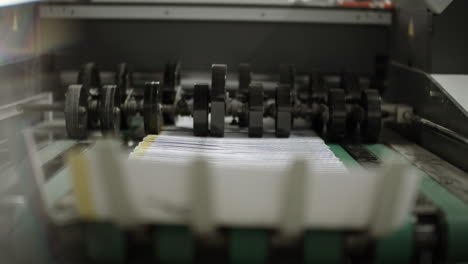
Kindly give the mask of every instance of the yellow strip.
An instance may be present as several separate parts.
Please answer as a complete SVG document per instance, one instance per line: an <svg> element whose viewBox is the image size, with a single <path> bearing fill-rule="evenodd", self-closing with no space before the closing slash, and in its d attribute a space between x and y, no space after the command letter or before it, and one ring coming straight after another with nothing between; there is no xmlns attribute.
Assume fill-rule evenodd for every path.
<svg viewBox="0 0 468 264"><path fill-rule="evenodd" d="M91 186L89 169L88 162L82 153L78 150L74 150L69 153L68 157L68 162L71 172L73 183L73 191L77 205L80 216L86 219L96 219L96 211L94 207L92 193L90 188Z"/></svg>
<svg viewBox="0 0 468 264"><path fill-rule="evenodd" d="M153 142L157 139L158 135L148 135L142 140L145 142Z"/></svg>
<svg viewBox="0 0 468 264"><path fill-rule="evenodd" d="M138 144L133 153L134 157L136 158L140 157L144 157L147 150L151 147L152 143L156 141L156 140L159 135L157 134L153 135L148 135L142 139L144 140Z"/></svg>
<svg viewBox="0 0 468 264"><path fill-rule="evenodd" d="M151 146L153 142L147 142L143 141L145 142L140 142L138 147L141 148L147 148Z"/></svg>
<svg viewBox="0 0 468 264"><path fill-rule="evenodd" d="M408 25L408 33L409 37L413 38L415 36L414 23L413 18L411 18Z"/></svg>

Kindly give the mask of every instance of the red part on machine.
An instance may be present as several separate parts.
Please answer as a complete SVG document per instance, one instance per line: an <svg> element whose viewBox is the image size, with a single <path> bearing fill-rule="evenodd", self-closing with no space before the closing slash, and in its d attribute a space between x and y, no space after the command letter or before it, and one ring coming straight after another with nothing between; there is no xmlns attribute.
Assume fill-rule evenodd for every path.
<svg viewBox="0 0 468 264"><path fill-rule="evenodd" d="M343 7L360 8L378 8L391 9L393 8L393 4L391 3L377 3L373 1L347 1L339 3L339 6Z"/></svg>

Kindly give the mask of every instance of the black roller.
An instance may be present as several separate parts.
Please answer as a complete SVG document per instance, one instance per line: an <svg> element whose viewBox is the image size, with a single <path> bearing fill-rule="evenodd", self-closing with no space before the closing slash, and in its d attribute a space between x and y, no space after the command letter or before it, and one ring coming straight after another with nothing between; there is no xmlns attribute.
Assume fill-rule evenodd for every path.
<svg viewBox="0 0 468 264"><path fill-rule="evenodd" d="M99 71L95 63L90 62L83 65L79 73L78 72L77 84L81 84L83 89L92 97L97 98L100 93L101 83ZM90 103L87 108L88 116L88 128L95 129L99 127L99 115L97 105Z"/></svg>
<svg viewBox="0 0 468 264"><path fill-rule="evenodd" d="M363 141L369 143L374 143L378 141L380 135L382 123L381 98L378 91L373 89L369 89L362 92L362 107L364 111L364 118L361 124L361 136Z"/></svg>
<svg viewBox="0 0 468 264"><path fill-rule="evenodd" d="M250 85L248 96L248 121L249 137L262 137L263 133L263 115L264 109L263 102L264 98L263 87L261 83L254 83Z"/></svg>
<svg viewBox="0 0 468 264"><path fill-rule="evenodd" d="M101 98L100 107L100 127L103 135L117 135L120 130L120 110L118 106L117 85L106 85L102 87L101 91L100 100Z"/></svg>
<svg viewBox="0 0 468 264"><path fill-rule="evenodd" d="M143 112L144 122L144 126L146 134L158 134L161 130L163 121L162 116L160 104L160 86L159 82L149 82L145 84L144 95Z"/></svg>
<svg viewBox="0 0 468 264"><path fill-rule="evenodd" d="M126 98L128 90L132 88L133 84L133 75L131 69L126 63L122 63L117 65L115 77L116 91L116 102L117 102L116 106L121 108L125 103ZM127 129L130 127L131 117L127 116L124 112L120 112L120 118L121 116L120 124L122 129Z"/></svg>
<svg viewBox="0 0 468 264"><path fill-rule="evenodd" d="M342 75L342 81L346 95L345 96L345 101L348 107L347 117L346 124L346 135L347 139L353 142L359 142L360 138L359 131L362 113L361 107L360 106L361 102L361 98L362 92L358 75L347 72Z"/></svg>
<svg viewBox="0 0 468 264"><path fill-rule="evenodd" d="M73 139L85 139L88 134L88 114L87 110L88 106L88 92L85 88L84 90L82 85L70 85L67 90L65 104L65 114L66 128L68 136Z"/></svg>
<svg viewBox="0 0 468 264"><path fill-rule="evenodd" d="M327 127L327 140L334 142L339 142L343 140L346 135L346 116L347 116L345 100L345 93L343 89L330 89L328 96L329 119Z"/></svg>
<svg viewBox="0 0 468 264"><path fill-rule="evenodd" d="M197 136L204 137L208 136L209 132L208 124L209 102L209 85L196 84L194 88L193 116L193 127L194 135Z"/></svg>
<svg viewBox="0 0 468 264"><path fill-rule="evenodd" d="M213 64L212 69L212 76L211 99L211 112L210 135L216 137L224 137L224 127L226 107L225 102L227 66L219 64Z"/></svg>
<svg viewBox="0 0 468 264"><path fill-rule="evenodd" d="M292 125L292 112L291 114L292 106L292 95L291 86L288 84L279 84L276 90L276 110L275 121L276 137L289 137Z"/></svg>

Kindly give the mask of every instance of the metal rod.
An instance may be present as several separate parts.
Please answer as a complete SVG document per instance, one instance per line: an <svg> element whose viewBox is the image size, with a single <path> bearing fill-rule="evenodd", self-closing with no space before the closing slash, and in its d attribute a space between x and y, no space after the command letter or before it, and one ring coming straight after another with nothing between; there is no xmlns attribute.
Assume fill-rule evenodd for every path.
<svg viewBox="0 0 468 264"><path fill-rule="evenodd" d="M59 102L61 103L45 104L38 103L24 104L18 105L18 110L25 112L46 112L50 111L57 112L64 111L65 105L63 102Z"/></svg>
<svg viewBox="0 0 468 264"><path fill-rule="evenodd" d="M413 122L415 122L425 126L431 129L435 130L448 137L455 140L467 145L468 145L468 138L452 130L433 122L424 118L414 115L413 118Z"/></svg>

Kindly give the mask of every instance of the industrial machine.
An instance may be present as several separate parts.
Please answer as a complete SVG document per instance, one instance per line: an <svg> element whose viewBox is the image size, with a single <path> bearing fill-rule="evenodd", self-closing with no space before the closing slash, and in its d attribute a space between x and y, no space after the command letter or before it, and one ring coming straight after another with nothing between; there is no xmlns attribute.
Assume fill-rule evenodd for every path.
<svg viewBox="0 0 468 264"><path fill-rule="evenodd" d="M211 91L209 85L196 83L191 91L183 90L180 85L179 65L168 65L165 71L163 84L152 82L145 84L144 92L139 93L132 87L133 81L132 73L125 64L119 65L116 74L116 85L100 85L100 76L94 64L85 64L78 76L77 85L68 86L65 112L68 135L72 138L81 139L85 138L89 129L99 127L103 133L111 132L115 134L121 128L128 127L127 120L137 113L143 114L146 134L158 134L164 121L169 124L178 115L193 116L194 136L223 136L226 115L232 116L239 126L248 126L250 137L263 137L263 117L275 118L276 137L289 137L294 118L304 118L311 121L316 132L333 141L339 141L347 138L356 139L356 133L360 134L357 138L370 142L376 142L379 137L382 121L382 107L378 87L383 85L383 80L372 79L372 89L365 89L361 87L359 76L346 73L339 74L339 83L325 82L326 75L315 72L308 76L300 76L306 81L296 83L296 73L293 65L281 65L278 85L273 81L269 81L270 89L264 91L262 82L255 82L252 78L251 66L247 64L240 64L238 78L238 90L226 91L227 65L217 64L212 65ZM401 113L402 118L411 119L410 112ZM397 114L387 112L387 116ZM209 113L212 119L208 123Z"/></svg>
<svg viewBox="0 0 468 264"><path fill-rule="evenodd" d="M324 263L468 263L466 244L468 233L468 167L465 160L468 143L466 80L468 82L467 19L468 2L462 0L372 1L312 0L305 1L257 0L230 1L94 0L90 1L42 1L1 7L2 22L0 31L9 36L0 47L2 94L0 111L4 149L5 187L0 189L1 213L5 212L0 248L9 253L0 255L7 263L195 263L218 262L259 264L289 262ZM30 253L20 254L25 246Z"/></svg>

